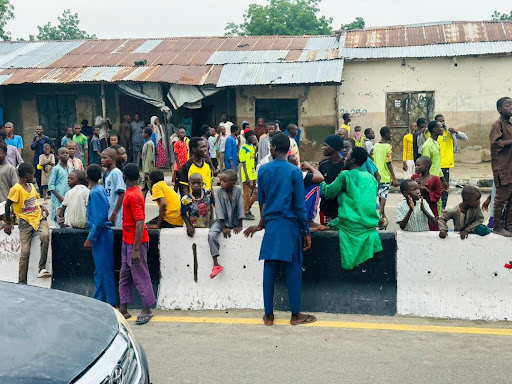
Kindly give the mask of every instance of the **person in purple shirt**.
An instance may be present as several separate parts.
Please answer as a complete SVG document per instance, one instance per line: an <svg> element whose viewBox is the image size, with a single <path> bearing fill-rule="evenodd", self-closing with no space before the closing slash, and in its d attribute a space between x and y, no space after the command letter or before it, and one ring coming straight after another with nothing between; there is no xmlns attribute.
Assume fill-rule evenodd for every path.
<svg viewBox="0 0 512 384"><path fill-rule="evenodd" d="M39 191L40 196L43 196L41 182L42 172L36 167L39 163L39 156L44 153L43 148L44 144L48 144L52 147L52 142L48 136L44 135L44 131L42 126L36 126L36 134L33 139L31 146L31 150L35 151L34 156L33 165L36 170L35 175Z"/></svg>
<svg viewBox="0 0 512 384"><path fill-rule="evenodd" d="M12 165L16 168L22 163L24 162L21 156L16 147L13 146L6 143L6 134L4 131L0 131L0 143L5 143L7 146L7 151L6 162Z"/></svg>
<svg viewBox="0 0 512 384"><path fill-rule="evenodd" d="M238 149L237 138L239 135L240 128L236 125L231 125L231 134L226 139L224 156L225 164L225 169L232 169L236 171L238 170Z"/></svg>

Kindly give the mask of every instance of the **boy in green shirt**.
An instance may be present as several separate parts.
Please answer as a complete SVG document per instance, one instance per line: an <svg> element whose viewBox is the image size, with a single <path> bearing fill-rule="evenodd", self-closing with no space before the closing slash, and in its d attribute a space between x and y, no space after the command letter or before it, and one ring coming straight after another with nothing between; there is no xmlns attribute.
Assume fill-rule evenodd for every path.
<svg viewBox="0 0 512 384"><path fill-rule="evenodd" d="M81 133L82 126L79 124L75 124L74 128L75 134L73 137L73 142L76 143L76 152L75 157L81 160L83 165L88 165L88 140L85 135Z"/></svg>
<svg viewBox="0 0 512 384"><path fill-rule="evenodd" d="M378 192L381 220L379 224L379 229L384 230L387 228L388 221L385 212L385 208L386 202L391 185L396 188L398 184L392 165L392 147L390 143L392 135L390 128L386 126L381 128L380 132L381 136L381 141L374 146L373 152L374 162L381 177Z"/></svg>
<svg viewBox="0 0 512 384"><path fill-rule="evenodd" d="M250 209L254 203L258 198L256 184L257 174L255 168L255 163L257 139L252 129L245 134L246 143L241 148L239 152L239 158L241 166L241 172L243 185L244 207L246 220L253 220L255 219L254 215L250 212Z"/></svg>

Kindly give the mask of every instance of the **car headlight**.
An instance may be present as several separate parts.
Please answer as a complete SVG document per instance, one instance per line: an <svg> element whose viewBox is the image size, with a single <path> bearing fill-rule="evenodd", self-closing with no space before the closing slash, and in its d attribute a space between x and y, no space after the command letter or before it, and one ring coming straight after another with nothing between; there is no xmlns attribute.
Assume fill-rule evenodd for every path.
<svg viewBox="0 0 512 384"><path fill-rule="evenodd" d="M91 383L111 384L134 383L139 383L142 377L143 371L139 354L134 339L132 332L124 316L114 309L118 320L119 327L119 331L110 345L98 359L76 382L80 384Z"/></svg>

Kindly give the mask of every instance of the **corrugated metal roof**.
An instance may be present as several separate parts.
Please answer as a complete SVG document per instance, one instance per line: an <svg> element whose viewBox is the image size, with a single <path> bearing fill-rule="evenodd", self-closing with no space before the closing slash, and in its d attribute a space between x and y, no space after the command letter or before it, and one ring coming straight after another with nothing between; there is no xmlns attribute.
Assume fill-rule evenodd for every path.
<svg viewBox="0 0 512 384"><path fill-rule="evenodd" d="M448 22L419 25L383 27L341 32L340 36L246 36L224 37L187 37L156 39L128 39L32 42L0 42L0 84L98 82L136 81L161 82L198 85L289 84L324 82L340 82L344 59L371 59L417 57L442 57L512 53L512 22L506 21L495 22L483 21L479 22ZM145 66L139 67L133 63L138 60L146 60Z"/></svg>
<svg viewBox="0 0 512 384"><path fill-rule="evenodd" d="M272 62L277 62L284 61L289 51L287 50L274 50L272 51L217 51L212 54L206 64L215 64L217 65L233 63L249 63Z"/></svg>
<svg viewBox="0 0 512 384"><path fill-rule="evenodd" d="M512 25L510 21L484 21L480 22L453 22L431 23L423 25L403 26L396 26L346 31L345 47L350 48L370 48L425 45L477 42L482 42L503 41L512 40Z"/></svg>
<svg viewBox="0 0 512 384"><path fill-rule="evenodd" d="M221 73L217 86L219 87L245 85L295 84L330 83L340 83L343 69L343 59L336 60L313 62L271 63L255 63L233 64L226 64Z"/></svg>
<svg viewBox="0 0 512 384"><path fill-rule="evenodd" d="M147 53L151 51L163 41L164 40L147 40L134 50L133 49L133 53Z"/></svg>
<svg viewBox="0 0 512 384"><path fill-rule="evenodd" d="M444 44L417 46L395 47L367 48L344 48L339 54L346 59L371 59L394 58L417 58L462 56L492 54L512 53L512 41L501 41L499 42L473 43Z"/></svg>

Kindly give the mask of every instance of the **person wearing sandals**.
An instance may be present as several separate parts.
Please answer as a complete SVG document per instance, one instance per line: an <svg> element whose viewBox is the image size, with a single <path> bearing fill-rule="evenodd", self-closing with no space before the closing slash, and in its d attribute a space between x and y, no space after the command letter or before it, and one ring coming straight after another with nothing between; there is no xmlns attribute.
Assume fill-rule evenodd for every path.
<svg viewBox="0 0 512 384"><path fill-rule="evenodd" d="M96 164L90 164L87 170L87 179L90 190L87 205L87 224L89 228L89 234L83 246L84 250L92 252L95 267L94 278L96 288L94 294L94 298L114 306L118 303L115 286L114 275L114 250L112 224L108 219L108 212L109 206L107 194L105 188L97 183L101 178L102 168Z"/></svg>
<svg viewBox="0 0 512 384"><path fill-rule="evenodd" d="M51 273L46 270L46 266L50 235L47 221L48 211L45 206L40 206L37 201L40 197L33 184L35 175L35 169L30 163L21 163L18 169L19 182L10 189L5 206L5 216L6 220L4 232L10 236L12 230L11 215L11 205L19 223L19 233L21 245L21 251L19 263L19 273L18 280L19 284L27 284L27 278L29 263L32 238L36 232L39 234L41 254L39 262L39 271L38 278L51 278Z"/></svg>
<svg viewBox="0 0 512 384"><path fill-rule="evenodd" d="M274 160L260 168L258 175L259 185L259 191L258 198L261 209L261 218L258 225L249 227L244 231L244 235L248 237L265 228L259 259L264 261L263 286L263 293L265 312L263 319L265 325L270 326L274 324L274 316L273 311L275 278L280 267L284 267L286 272L287 287L291 311L290 325L296 325L316 322L315 316L300 313L303 251L309 250L311 246L311 240L307 216L306 203L304 197L304 189L303 176L301 170L288 162L287 157L290 146L290 139L286 134L278 133L272 137L270 151Z"/></svg>
<svg viewBox="0 0 512 384"><path fill-rule="evenodd" d="M127 311L127 306L133 299L133 284L137 289L141 298L143 307L141 312L137 318L136 324L140 325L148 323L153 316L151 308L156 302L147 261L147 255L149 247L149 237L145 223L145 201L138 184L139 174L138 166L132 163L130 163L125 166L123 173L123 178L126 185L126 190L123 201L122 244L122 263L119 283L120 311L126 319L132 316Z"/></svg>
<svg viewBox="0 0 512 384"><path fill-rule="evenodd" d="M237 174L234 170L226 170L219 175L221 184L221 188L215 191L215 212L216 220L210 228L208 236L208 241L211 254L213 261L213 268L209 278L213 278L223 270L223 266L218 263L218 258L220 254L219 249L219 238L222 233L225 238L230 238L232 233L237 234L243 230L243 220L245 217L243 192L241 187L236 184L238 179Z"/></svg>

